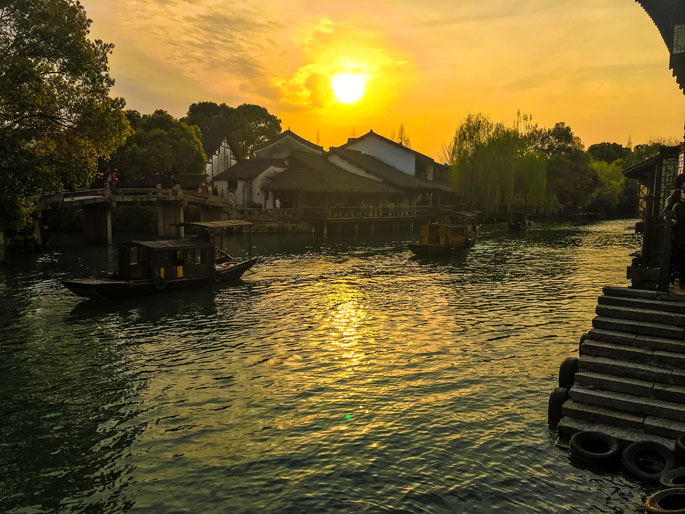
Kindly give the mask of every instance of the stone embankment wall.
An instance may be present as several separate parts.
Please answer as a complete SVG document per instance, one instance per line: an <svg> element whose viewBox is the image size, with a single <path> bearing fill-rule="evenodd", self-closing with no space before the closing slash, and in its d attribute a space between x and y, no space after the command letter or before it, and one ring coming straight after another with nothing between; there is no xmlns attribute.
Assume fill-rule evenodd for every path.
<svg viewBox="0 0 685 514"><path fill-rule="evenodd" d="M578 370L569 393L570 398L562 405L562 418L558 425L559 436L566 439L579 430L598 430L614 436L623 441L654 440L674 449L675 438L685 433L685 296L675 294L616 287L605 287L598 303L592 329L581 338Z"/></svg>

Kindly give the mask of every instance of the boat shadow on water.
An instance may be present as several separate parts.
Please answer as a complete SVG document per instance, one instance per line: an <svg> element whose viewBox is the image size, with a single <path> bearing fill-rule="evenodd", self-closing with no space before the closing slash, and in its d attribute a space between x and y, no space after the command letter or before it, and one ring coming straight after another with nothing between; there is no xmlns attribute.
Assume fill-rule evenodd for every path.
<svg viewBox="0 0 685 514"><path fill-rule="evenodd" d="M468 248L462 248L460 249L449 253L430 255L412 255L408 260L423 266L437 266L445 265L456 266L461 266L465 264L467 259L467 255L469 250Z"/></svg>
<svg viewBox="0 0 685 514"><path fill-rule="evenodd" d="M136 322L154 322L170 317L189 315L212 316L217 315L217 299L224 291L232 289L241 289L249 284L241 279L237 279L228 284L222 284L210 285L196 289L172 291L163 295L150 295L138 297L132 297L116 300L107 300L85 299L74 306L67 316L74 321L95 318L100 319L112 315L124 318L135 317Z"/></svg>

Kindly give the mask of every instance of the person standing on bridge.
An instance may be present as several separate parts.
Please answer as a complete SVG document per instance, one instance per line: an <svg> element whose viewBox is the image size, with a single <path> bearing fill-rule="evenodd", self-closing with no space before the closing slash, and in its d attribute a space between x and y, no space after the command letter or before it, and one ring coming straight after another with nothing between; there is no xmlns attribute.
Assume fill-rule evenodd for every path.
<svg viewBox="0 0 685 514"><path fill-rule="evenodd" d="M115 191L116 185L118 181L118 178L115 170L112 170L109 174L107 180L108 186L110 190L114 193Z"/></svg>

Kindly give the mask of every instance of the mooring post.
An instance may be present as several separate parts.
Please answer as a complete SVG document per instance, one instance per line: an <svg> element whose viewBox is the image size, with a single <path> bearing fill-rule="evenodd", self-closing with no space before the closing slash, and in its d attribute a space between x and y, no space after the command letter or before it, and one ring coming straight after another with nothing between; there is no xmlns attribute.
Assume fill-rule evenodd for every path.
<svg viewBox="0 0 685 514"><path fill-rule="evenodd" d="M161 202L157 204L158 237L184 238L184 227L178 224L184 223L184 207L183 202Z"/></svg>

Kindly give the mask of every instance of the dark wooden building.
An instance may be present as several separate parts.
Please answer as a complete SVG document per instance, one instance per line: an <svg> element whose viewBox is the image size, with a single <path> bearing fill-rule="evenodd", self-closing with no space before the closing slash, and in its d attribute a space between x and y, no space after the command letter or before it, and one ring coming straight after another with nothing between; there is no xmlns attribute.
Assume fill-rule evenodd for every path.
<svg viewBox="0 0 685 514"><path fill-rule="evenodd" d="M685 94L685 0L637 0L653 21L660 33L670 53L669 66L680 88Z"/></svg>

